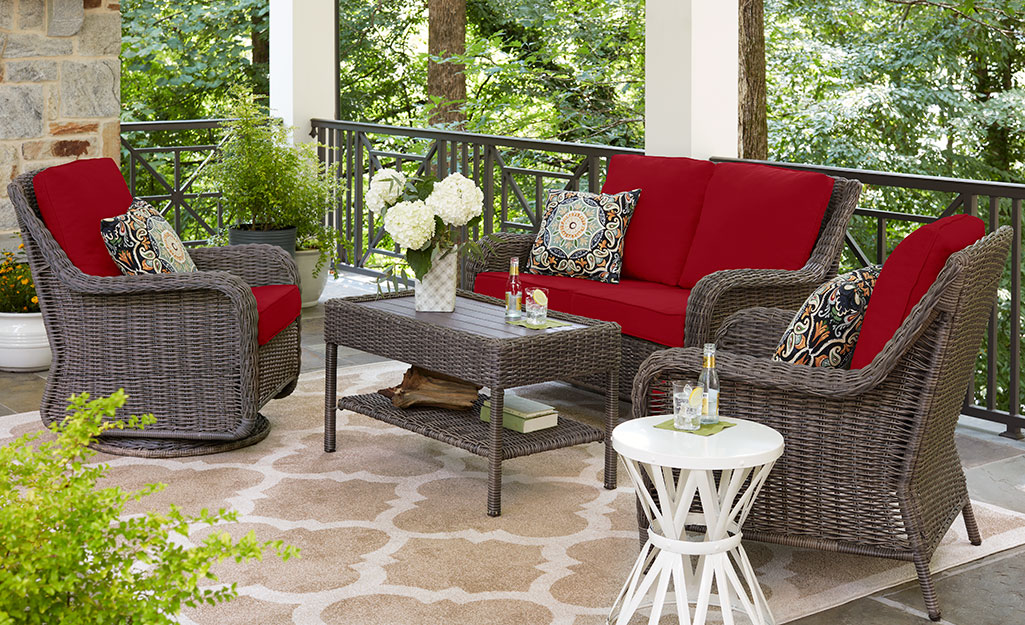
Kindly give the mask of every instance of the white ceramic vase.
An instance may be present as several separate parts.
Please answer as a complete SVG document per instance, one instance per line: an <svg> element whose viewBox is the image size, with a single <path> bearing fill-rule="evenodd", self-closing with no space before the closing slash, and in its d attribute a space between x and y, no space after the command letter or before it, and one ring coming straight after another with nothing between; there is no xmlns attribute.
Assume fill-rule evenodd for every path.
<svg viewBox="0 0 1025 625"><path fill-rule="evenodd" d="M314 272L322 251L316 250L296 250L295 259L299 271L302 307L306 308L317 304L326 284L329 269L326 263L321 269L320 274L314 277Z"/></svg>
<svg viewBox="0 0 1025 625"><path fill-rule="evenodd" d="M41 313L0 313L0 370L24 372L29 371L39 371L47 369L51 362L51 353L45 328Z"/></svg>
<svg viewBox="0 0 1025 625"><path fill-rule="evenodd" d="M418 312L453 312L455 307L457 280L457 254L454 250L443 257L433 259L430 270L424 276L422 280L415 281L415 307Z"/></svg>

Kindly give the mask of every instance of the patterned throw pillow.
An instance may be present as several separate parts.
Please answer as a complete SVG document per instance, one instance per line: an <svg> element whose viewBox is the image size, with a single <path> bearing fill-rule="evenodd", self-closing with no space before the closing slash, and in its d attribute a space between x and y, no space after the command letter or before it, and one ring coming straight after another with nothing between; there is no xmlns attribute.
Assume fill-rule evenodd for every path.
<svg viewBox="0 0 1025 625"><path fill-rule="evenodd" d="M125 214L101 220L100 229L107 248L115 263L124 275L188 272L198 271L177 234L159 212L143 200L135 199Z"/></svg>
<svg viewBox="0 0 1025 625"><path fill-rule="evenodd" d="M833 368L849 368L861 327L867 305L880 270L880 266L871 266L840 275L819 287L809 296L787 328L773 356L773 360L790 363Z"/></svg>
<svg viewBox="0 0 1025 625"><path fill-rule="evenodd" d="M641 191L637 189L612 195L560 190L549 191L541 219L540 228L528 259L528 271L535 274L554 275L583 278L609 283L618 283L622 269L623 249L626 231Z"/></svg>

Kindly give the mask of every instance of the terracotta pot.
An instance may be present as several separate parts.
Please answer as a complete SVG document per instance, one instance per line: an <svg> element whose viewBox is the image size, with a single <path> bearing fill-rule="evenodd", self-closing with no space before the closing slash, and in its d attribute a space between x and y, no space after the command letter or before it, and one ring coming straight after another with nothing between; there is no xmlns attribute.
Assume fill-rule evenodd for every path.
<svg viewBox="0 0 1025 625"><path fill-rule="evenodd" d="M0 371L37 371L46 370L51 362L51 353L45 328L41 313L0 313Z"/></svg>

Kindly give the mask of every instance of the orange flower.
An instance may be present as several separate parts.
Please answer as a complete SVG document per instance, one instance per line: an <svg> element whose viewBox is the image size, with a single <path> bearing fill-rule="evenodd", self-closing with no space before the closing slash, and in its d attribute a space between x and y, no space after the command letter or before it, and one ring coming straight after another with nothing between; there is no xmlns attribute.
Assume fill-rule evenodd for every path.
<svg viewBox="0 0 1025 625"><path fill-rule="evenodd" d="M37 296L33 296L30 301L34 304L38 304L38 300L39 301Z"/></svg>

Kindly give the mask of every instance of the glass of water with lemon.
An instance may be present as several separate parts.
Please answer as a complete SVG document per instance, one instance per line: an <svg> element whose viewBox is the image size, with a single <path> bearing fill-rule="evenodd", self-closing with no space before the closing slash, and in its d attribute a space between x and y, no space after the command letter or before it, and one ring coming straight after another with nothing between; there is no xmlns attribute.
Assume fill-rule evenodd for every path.
<svg viewBox="0 0 1025 625"><path fill-rule="evenodd" d="M697 383L686 381L674 381L672 385L674 414L674 429L691 431L699 429L703 396L703 387Z"/></svg>
<svg viewBox="0 0 1025 625"><path fill-rule="evenodd" d="M544 288L534 287L525 289L524 300L524 315L523 320L526 325L535 328L540 328L545 326L547 322L548 298L548 290Z"/></svg>

